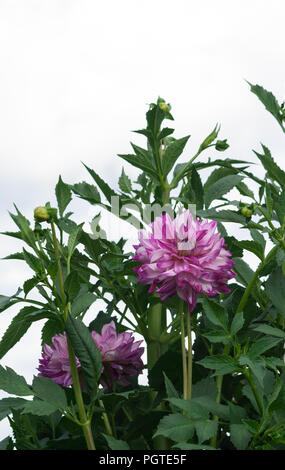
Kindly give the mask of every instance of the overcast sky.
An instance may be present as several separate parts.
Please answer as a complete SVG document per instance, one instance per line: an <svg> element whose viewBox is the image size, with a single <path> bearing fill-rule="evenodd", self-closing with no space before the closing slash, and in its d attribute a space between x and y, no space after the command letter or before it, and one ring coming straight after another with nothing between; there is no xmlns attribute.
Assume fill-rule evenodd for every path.
<svg viewBox="0 0 285 470"><path fill-rule="evenodd" d="M261 141L270 148L277 162L284 168L284 137L278 125L253 94L245 80L262 85L275 94L279 101L285 100L285 81L284 0L217 1L165 0L104 0L0 0L0 156L1 162L0 183L0 231L16 229L8 214L14 203L32 221L34 207L54 200L54 187L60 173L64 181L72 183L90 179L81 161L94 168L110 184L116 187L123 163L116 155L120 153L130 153L130 140L143 146L143 139L130 131L144 126L147 104L161 96L171 103L177 137L191 134L185 153L184 160L192 156L202 140L214 127L218 121L221 125L220 138L227 138L230 146L224 156L257 162L252 149L259 150ZM38 364L40 349L39 326L33 325L31 332L0 362L15 369L30 381ZM0 261L1 294L13 294L31 272L18 261ZM22 244L1 235L0 258L19 250ZM82 221L90 216L88 205L77 200L71 207ZM1 314L0 335L4 332L17 310L13 308ZM8 424L5 420L0 423L0 440L7 435ZM125 173L134 176L138 173L124 161ZM255 173L263 175L258 165Z"/></svg>

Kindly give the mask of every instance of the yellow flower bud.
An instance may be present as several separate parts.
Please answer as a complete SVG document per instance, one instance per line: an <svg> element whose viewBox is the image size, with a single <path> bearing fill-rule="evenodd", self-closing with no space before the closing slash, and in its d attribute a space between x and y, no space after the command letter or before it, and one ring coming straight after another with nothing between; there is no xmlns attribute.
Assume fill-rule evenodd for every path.
<svg viewBox="0 0 285 470"><path fill-rule="evenodd" d="M164 102L160 102L159 105L160 109L165 112L167 113L170 110L168 105Z"/></svg>
<svg viewBox="0 0 285 470"><path fill-rule="evenodd" d="M50 217L46 207L42 206L41 206L34 208L34 218L36 222L42 222L47 221Z"/></svg>

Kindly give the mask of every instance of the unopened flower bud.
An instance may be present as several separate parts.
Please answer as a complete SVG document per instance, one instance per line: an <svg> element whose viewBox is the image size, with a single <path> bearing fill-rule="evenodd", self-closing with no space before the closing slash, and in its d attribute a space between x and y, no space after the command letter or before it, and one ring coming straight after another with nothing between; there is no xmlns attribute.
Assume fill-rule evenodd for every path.
<svg viewBox="0 0 285 470"><path fill-rule="evenodd" d="M218 140L216 143L215 147L217 151L225 151L229 146L229 144L227 144L227 139L223 140Z"/></svg>
<svg viewBox="0 0 285 470"><path fill-rule="evenodd" d="M36 222L40 222L49 221L47 220L51 217L50 216L46 207L42 206L39 206L34 209L34 218Z"/></svg>
<svg viewBox="0 0 285 470"><path fill-rule="evenodd" d="M242 215L247 218L251 217L252 216L252 212L248 207L244 206L241 210Z"/></svg>
<svg viewBox="0 0 285 470"><path fill-rule="evenodd" d="M170 109L169 105L164 102L160 102L159 105L160 109L166 113L167 113L171 110Z"/></svg>

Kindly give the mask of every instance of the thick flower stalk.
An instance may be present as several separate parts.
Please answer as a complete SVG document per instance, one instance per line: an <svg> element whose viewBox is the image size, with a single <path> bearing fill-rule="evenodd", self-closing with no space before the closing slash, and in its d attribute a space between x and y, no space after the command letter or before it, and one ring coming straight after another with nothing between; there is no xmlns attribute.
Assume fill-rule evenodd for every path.
<svg viewBox="0 0 285 470"><path fill-rule="evenodd" d="M209 222L205 220L194 219L188 209L172 220L168 214L157 217L150 226L151 231L139 230L139 244L134 246L136 251L133 259L142 264L135 268L140 283L150 285L149 293L155 290L160 297L161 301L165 301L176 294L188 304L190 312L195 308L199 294L204 294L210 297L214 297L221 293L227 293L231 290L226 286L227 281L236 275L232 269L234 263L230 258L231 254L226 248L225 241L216 230L217 225L216 221Z"/></svg>
<svg viewBox="0 0 285 470"><path fill-rule="evenodd" d="M111 323L104 325L100 334L95 331L91 332L92 337L101 353L101 357L103 366L100 381L101 385L108 391L112 391L114 384L125 386L130 385L129 378L141 374L143 367L143 363L141 358L145 348L139 346L142 341L134 341L133 335L129 332L117 333L113 320ZM66 334L57 334L52 339L53 346L44 345L42 356L39 367L39 376L48 377L60 385L64 386L68 386L72 385L72 379L68 353L67 339ZM76 364L80 373L80 362L76 357ZM82 388L84 386L82 381Z"/></svg>

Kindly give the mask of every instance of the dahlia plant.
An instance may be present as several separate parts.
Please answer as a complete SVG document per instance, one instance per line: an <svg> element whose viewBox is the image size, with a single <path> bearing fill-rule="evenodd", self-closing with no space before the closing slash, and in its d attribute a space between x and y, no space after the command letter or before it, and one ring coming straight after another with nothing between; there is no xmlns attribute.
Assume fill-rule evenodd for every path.
<svg viewBox="0 0 285 470"><path fill-rule="evenodd" d="M31 270L31 277L12 296L0 295L0 311L4 312L12 306L24 305L14 317L0 342L0 387L6 394L0 401L0 417L9 421L11 432L0 444L1 450L171 450L285 450L285 389L284 358L285 321L285 173L276 163L266 145L254 153L265 172L260 179L252 168L254 162L215 156L230 151L227 139L219 140L220 126L216 126L191 157L181 157L190 136L173 138L174 129L163 125L165 121L173 121L170 105L159 97L146 112L146 127L135 132L147 139L146 149L132 143L133 153L118 156L137 169L136 181L131 180L123 167L116 188L112 188L94 169L85 166L91 180L68 185L60 176L55 188L56 203L36 206L34 213L24 216L17 206L11 215L18 231L2 233L21 242L21 251L7 256L6 260L25 262ZM33 322L42 322L41 349L37 358L31 357L35 373L31 384L5 362L5 354L27 334ZM284 106L279 104L273 94L260 86L250 84L251 90L274 117L284 133ZM67 209L78 196L83 204L95 206L97 214L93 220L83 220L78 224ZM114 232L107 233L99 217L104 213L128 225L130 237L113 238Z"/></svg>

